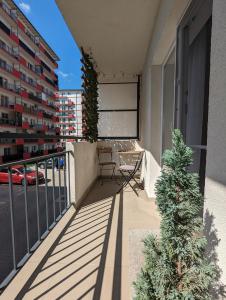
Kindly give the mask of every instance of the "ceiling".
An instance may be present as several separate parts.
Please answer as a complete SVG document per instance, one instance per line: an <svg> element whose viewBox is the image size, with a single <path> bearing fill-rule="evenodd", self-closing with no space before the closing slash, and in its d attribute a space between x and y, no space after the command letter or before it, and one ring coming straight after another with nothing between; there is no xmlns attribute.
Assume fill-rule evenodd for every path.
<svg viewBox="0 0 226 300"><path fill-rule="evenodd" d="M160 0L70 0L55 0L78 46L83 48L87 51L91 51L97 65L97 70L105 74L119 74L123 73L132 75L141 73L145 59L146 54L158 11Z"/></svg>

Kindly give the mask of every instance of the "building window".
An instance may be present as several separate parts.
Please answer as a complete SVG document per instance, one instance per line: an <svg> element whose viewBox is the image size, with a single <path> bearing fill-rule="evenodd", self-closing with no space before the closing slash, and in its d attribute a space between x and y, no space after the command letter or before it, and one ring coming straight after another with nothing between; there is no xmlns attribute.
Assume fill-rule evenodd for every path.
<svg viewBox="0 0 226 300"><path fill-rule="evenodd" d="M9 148L4 148L4 156L6 156L10 155L11 151L11 149Z"/></svg>
<svg viewBox="0 0 226 300"><path fill-rule="evenodd" d="M29 152L29 147L28 146L24 146L24 152Z"/></svg>
<svg viewBox="0 0 226 300"><path fill-rule="evenodd" d="M0 101L1 106L8 107L9 101L8 97L3 95L1 95L1 103Z"/></svg>
<svg viewBox="0 0 226 300"><path fill-rule="evenodd" d="M174 100L175 92L174 94L175 86L175 50L174 48L163 67L163 93L162 114L162 153L167 149L171 148L172 131L174 127Z"/></svg>
<svg viewBox="0 0 226 300"><path fill-rule="evenodd" d="M7 119L8 121L8 114L6 113L2 113L2 119Z"/></svg>

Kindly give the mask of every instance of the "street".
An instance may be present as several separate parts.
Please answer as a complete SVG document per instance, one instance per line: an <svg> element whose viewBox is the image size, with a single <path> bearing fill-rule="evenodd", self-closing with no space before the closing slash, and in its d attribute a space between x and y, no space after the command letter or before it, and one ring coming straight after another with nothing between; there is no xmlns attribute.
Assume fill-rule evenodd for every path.
<svg viewBox="0 0 226 300"><path fill-rule="evenodd" d="M61 189L59 186L59 174L55 170L55 188L53 189L52 176L52 169L47 169L47 210L46 207L46 201L45 182L38 185L39 206L38 204L39 212L40 232L41 236L47 229L47 224L46 219L48 218L49 226L54 222L54 202L55 200L55 205L56 217L60 215L60 211L64 210L66 206L66 201L64 196L64 192L66 195L66 187L64 187L64 175L62 169L60 173ZM9 188L8 184L0 184L0 285L4 278L13 270L13 258L10 213ZM13 205L14 221L15 243L16 261L17 265L27 252L26 225L24 187L21 185L13 185ZM38 240L37 209L36 185L28 185L27 190L28 218L29 230L29 237L30 249ZM53 198L53 190L54 190L54 199Z"/></svg>

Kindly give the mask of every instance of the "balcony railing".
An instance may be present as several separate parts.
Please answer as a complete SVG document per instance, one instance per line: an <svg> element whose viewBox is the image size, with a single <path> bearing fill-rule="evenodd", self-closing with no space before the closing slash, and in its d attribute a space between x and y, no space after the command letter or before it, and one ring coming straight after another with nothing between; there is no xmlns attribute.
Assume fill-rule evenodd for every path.
<svg viewBox="0 0 226 300"><path fill-rule="evenodd" d="M1 87L9 91L19 94L20 90L16 85L8 83L9 82L0 80L0 87Z"/></svg>
<svg viewBox="0 0 226 300"><path fill-rule="evenodd" d="M0 144L12 144L16 142L16 140L15 139L7 138L0 138Z"/></svg>
<svg viewBox="0 0 226 300"><path fill-rule="evenodd" d="M23 111L30 114L35 115L37 115L39 111L40 110L29 107L23 106Z"/></svg>
<svg viewBox="0 0 226 300"><path fill-rule="evenodd" d="M39 103L42 103L42 99L38 97L31 93L28 93L28 95L29 99L33 100Z"/></svg>
<svg viewBox="0 0 226 300"><path fill-rule="evenodd" d="M16 59L18 59L19 56L17 52L12 48L11 48L3 42L0 40L0 49L1 49L8 53L8 54Z"/></svg>
<svg viewBox="0 0 226 300"><path fill-rule="evenodd" d="M33 80L30 79L25 75L21 73L20 74L20 79L24 82L35 88L37 87L37 83Z"/></svg>
<svg viewBox="0 0 226 300"><path fill-rule="evenodd" d="M0 68L10 73L12 73L13 69L13 67L12 66L8 64L3 61L0 60Z"/></svg>
<svg viewBox="0 0 226 300"><path fill-rule="evenodd" d="M56 154L52 154L40 157L4 164L0 166L1 181L5 182L4 191L4 197L9 199L6 204L5 208L6 212L2 217L4 221L5 232L4 241L1 245L0 252L0 256L5 258L0 261L0 289L7 285L12 278L23 265L46 236L68 209L71 204L70 181L70 152L64 151ZM54 170L57 166L57 172Z"/></svg>
<svg viewBox="0 0 226 300"><path fill-rule="evenodd" d="M0 1L0 7L2 7L2 8L9 16L11 18L16 22L17 20L17 16L15 11L13 11L7 7L5 3L2 1Z"/></svg>
<svg viewBox="0 0 226 300"><path fill-rule="evenodd" d="M16 126L16 121L15 120L7 119L0 119L0 125L5 125Z"/></svg>
<svg viewBox="0 0 226 300"><path fill-rule="evenodd" d="M0 107L8 108L13 109L14 109L14 104L4 102L0 102Z"/></svg>
<svg viewBox="0 0 226 300"><path fill-rule="evenodd" d="M45 112L43 112L43 117L48 119L52 119L53 115L49 114Z"/></svg>

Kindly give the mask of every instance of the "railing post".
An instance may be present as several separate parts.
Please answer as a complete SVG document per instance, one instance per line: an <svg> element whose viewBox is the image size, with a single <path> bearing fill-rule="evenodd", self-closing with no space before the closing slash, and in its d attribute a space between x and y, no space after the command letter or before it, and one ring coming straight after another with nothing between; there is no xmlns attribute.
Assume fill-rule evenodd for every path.
<svg viewBox="0 0 226 300"><path fill-rule="evenodd" d="M67 164L66 159L66 155L65 153L64 158L63 170L64 172L64 202L65 206L64 210L66 210L67 206L67 192L66 177L66 162Z"/></svg>
<svg viewBox="0 0 226 300"><path fill-rule="evenodd" d="M10 214L11 232L12 243L13 261L13 269L16 270L17 266L16 260L15 243L15 234L14 217L14 211L13 206L14 199L13 194L12 181L12 177L11 168L8 168L9 184L9 194L10 210Z"/></svg>
<svg viewBox="0 0 226 300"><path fill-rule="evenodd" d="M68 208L71 204L71 190L70 179L71 181L70 176L70 152L67 152L68 158L67 168L68 174L67 172L68 176L67 178L68 186Z"/></svg>
<svg viewBox="0 0 226 300"><path fill-rule="evenodd" d="M60 216L62 212L61 194L61 180L60 165L60 157L58 157L58 173L59 187L59 202Z"/></svg>
<svg viewBox="0 0 226 300"><path fill-rule="evenodd" d="M54 171L55 167L54 158L52 158L52 176L53 192L52 191L53 198L53 207L54 221L55 224L56 220L56 204L55 200L56 202L55 195L55 171L54 173L55 169Z"/></svg>
<svg viewBox="0 0 226 300"><path fill-rule="evenodd" d="M47 162L45 158L45 197L46 213L46 229L48 232L49 228L49 219L48 204L48 183L47 168Z"/></svg>
<svg viewBox="0 0 226 300"><path fill-rule="evenodd" d="M24 174L24 180L23 178L22 183L24 187L24 195L25 211L25 218L26 230L26 234L27 250L27 254L31 253L30 252L30 246L29 235L29 231L28 214L28 210L27 193L27 186L26 169L26 164L24 164L23 172Z"/></svg>
<svg viewBox="0 0 226 300"><path fill-rule="evenodd" d="M36 171L36 209L37 223L38 239L39 242L41 239L40 221L39 208L39 183L38 170L38 166L37 161L35 165Z"/></svg>

